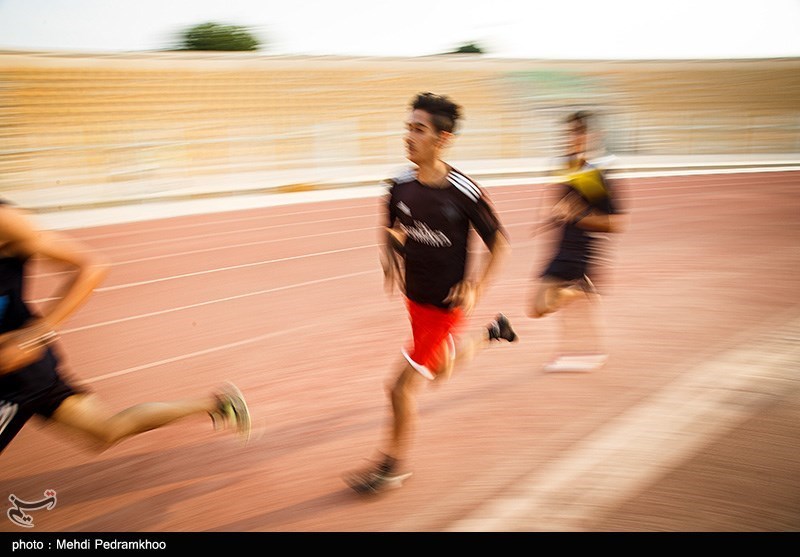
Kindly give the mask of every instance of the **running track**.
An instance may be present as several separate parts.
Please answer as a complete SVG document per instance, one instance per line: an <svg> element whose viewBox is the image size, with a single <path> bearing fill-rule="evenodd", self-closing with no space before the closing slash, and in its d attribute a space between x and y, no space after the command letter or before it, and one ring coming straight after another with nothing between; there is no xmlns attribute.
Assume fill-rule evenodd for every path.
<svg viewBox="0 0 800 557"><path fill-rule="evenodd" d="M132 439L100 455L88 454L51 428L30 424L1 456L0 495L35 501L47 488L58 491L57 507L35 512L35 530L43 532L268 532L401 531L796 530L800 527L798 346L800 319L797 271L800 266L800 172L761 173L630 179L624 183L631 220L628 230L616 239L613 285L605 301L611 358L605 370L591 374L545 374L539 369L555 351L555 317L535 321L523 317L529 279L548 249L550 236L529 236L542 185L489 188L489 192L512 237L513 256L471 318L476 327L503 310L515 324L522 341L485 350L446 385L423 389L419 402L420 420L412 455L414 476L402 489L368 501L357 498L339 476L372 456L387 420L386 383L393 375L408 328L401 300L384 295L376 250L379 203L375 197L280 206L69 230L113 261L112 273L88 304L66 324L61 341L70 371L116 410L135 403L202 395L229 378L248 396L258 431L246 448L228 433L213 431L208 420L193 419ZM29 297L42 303L51 295L56 269L39 268ZM20 532L9 520L0 520L0 532Z"/></svg>

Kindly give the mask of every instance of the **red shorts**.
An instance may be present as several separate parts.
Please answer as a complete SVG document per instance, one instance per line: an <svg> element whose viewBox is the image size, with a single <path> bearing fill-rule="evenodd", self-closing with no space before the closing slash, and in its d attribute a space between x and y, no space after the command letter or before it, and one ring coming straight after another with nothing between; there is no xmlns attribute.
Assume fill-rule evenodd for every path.
<svg viewBox="0 0 800 557"><path fill-rule="evenodd" d="M464 312L459 308L449 310L430 305L420 304L406 299L412 330L413 340L402 352L408 363L428 379L434 379L438 370L445 359L444 349L448 349L449 357L455 357L455 344L452 334L462 322Z"/></svg>

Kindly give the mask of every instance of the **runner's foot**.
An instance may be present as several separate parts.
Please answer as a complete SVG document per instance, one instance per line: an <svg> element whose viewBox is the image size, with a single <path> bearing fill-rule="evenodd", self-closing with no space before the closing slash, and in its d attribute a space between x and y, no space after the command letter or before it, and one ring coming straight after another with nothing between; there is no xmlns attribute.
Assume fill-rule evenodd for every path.
<svg viewBox="0 0 800 557"><path fill-rule="evenodd" d="M215 429L230 427L234 428L237 434L246 442L249 440L252 427L250 413L244 397L240 390L233 384L228 381L217 395L218 405L216 410L210 413Z"/></svg>
<svg viewBox="0 0 800 557"><path fill-rule="evenodd" d="M517 334L513 330L507 317L502 314L498 314L494 320L488 325L489 337L490 340L505 340L509 342L515 342L518 338Z"/></svg>
<svg viewBox="0 0 800 557"><path fill-rule="evenodd" d="M394 467L388 467L384 461L380 463L375 463L364 469L346 473L343 477L344 481L356 492L360 494L376 494L391 489L395 489L401 487L404 481L411 476L412 472L400 472Z"/></svg>

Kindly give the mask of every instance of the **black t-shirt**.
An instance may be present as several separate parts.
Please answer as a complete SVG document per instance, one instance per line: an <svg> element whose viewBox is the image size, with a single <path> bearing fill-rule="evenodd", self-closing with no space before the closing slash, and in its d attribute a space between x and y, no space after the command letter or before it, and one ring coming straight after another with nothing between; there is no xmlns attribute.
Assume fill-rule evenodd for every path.
<svg viewBox="0 0 800 557"><path fill-rule="evenodd" d="M491 248L496 232L506 234L485 191L463 173L451 168L447 176L447 185L443 187L432 187L424 185L418 181L415 170L410 170L399 177L389 181L389 190L387 198L387 226L394 226L398 220L407 235L405 246L406 294L409 299L420 304L429 304L444 308L449 306L444 300L453 286L465 278L470 227L474 228L487 246Z"/></svg>
<svg viewBox="0 0 800 557"><path fill-rule="evenodd" d="M26 260L16 257L0 255L0 334L22 327L32 315L24 301L23 294L24 269ZM0 199L0 206L8 203Z"/></svg>
<svg viewBox="0 0 800 557"><path fill-rule="evenodd" d="M606 235L604 233L586 230L577 226L573 223L567 223L563 228L556 259L561 261L582 262L589 262L597 256L594 252L597 248L597 241ZM620 210L616 201L613 182L607 178L604 172L600 171L598 174L607 195L591 201L584 198L584 202L592 209L608 215L616 214ZM563 188L563 195L574 194L572 188L565 184L557 187ZM583 169L595 168L587 162Z"/></svg>

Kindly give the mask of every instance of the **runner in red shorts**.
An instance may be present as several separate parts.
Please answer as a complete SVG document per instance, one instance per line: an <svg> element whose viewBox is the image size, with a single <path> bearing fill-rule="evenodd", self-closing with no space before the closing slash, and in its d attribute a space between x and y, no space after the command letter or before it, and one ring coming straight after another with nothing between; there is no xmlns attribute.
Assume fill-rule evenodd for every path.
<svg viewBox="0 0 800 557"><path fill-rule="evenodd" d="M452 140L460 114L460 107L447 98L429 93L421 93L414 98L406 124L405 140L407 157L414 167L388 183L389 189L386 201L386 236L383 257L386 284L390 290L397 286L405 294L413 337L402 351L404 362L391 390L392 416L387 440L378 462L366 469L345 475L345 481L359 493L373 493L398 486L411 474L403 466L415 417L415 397L420 385L427 381L439 381L450 376L455 364L469 359L481 348L494 341L515 341L517 337L505 316L498 314L493 321L474 335L457 337L458 332L510 251L507 235L485 191L468 177L442 160L440 156ZM469 233L474 228L490 252L483 266L477 265L475 277L466 278Z"/></svg>

